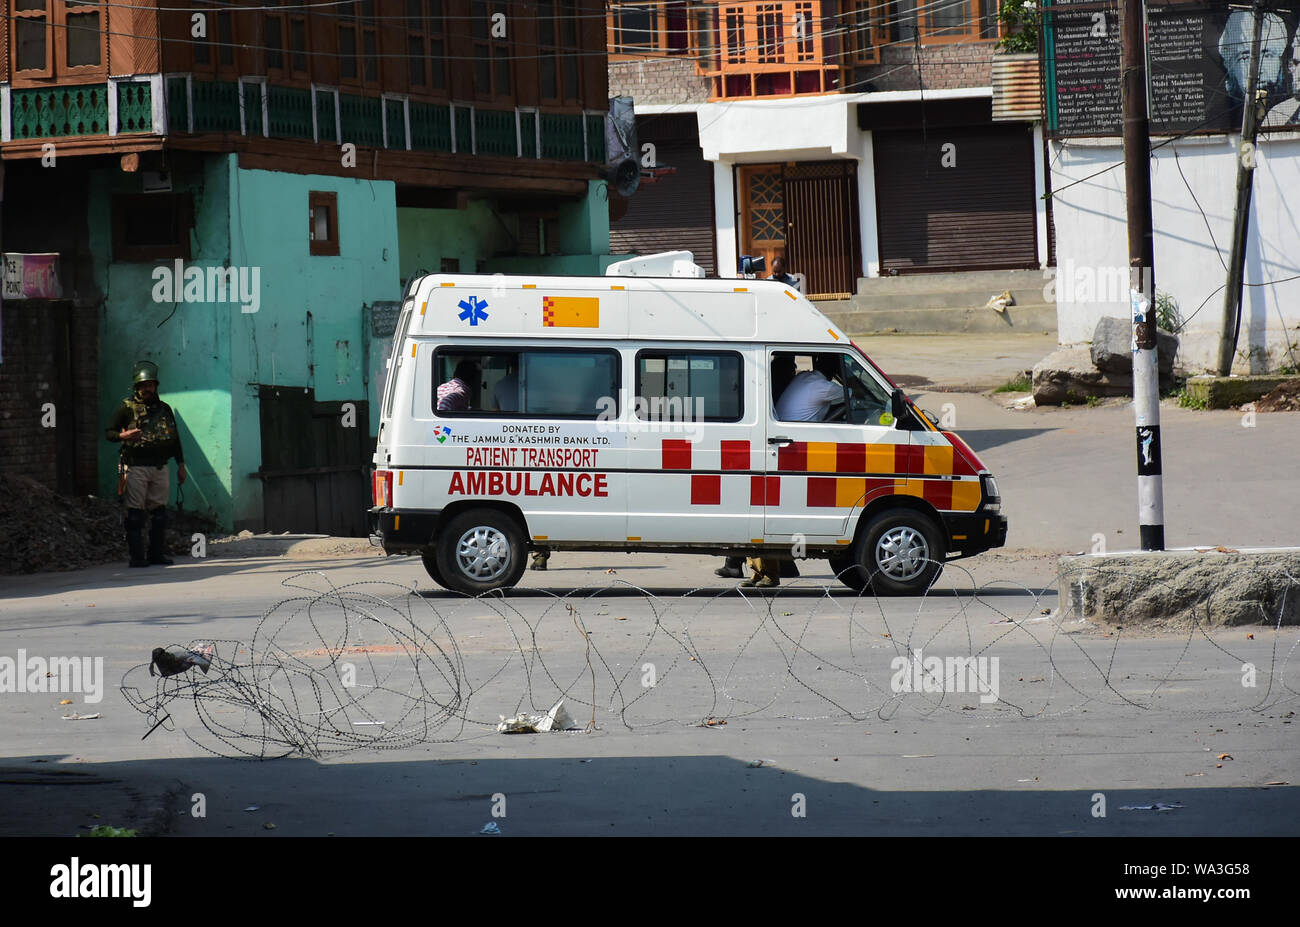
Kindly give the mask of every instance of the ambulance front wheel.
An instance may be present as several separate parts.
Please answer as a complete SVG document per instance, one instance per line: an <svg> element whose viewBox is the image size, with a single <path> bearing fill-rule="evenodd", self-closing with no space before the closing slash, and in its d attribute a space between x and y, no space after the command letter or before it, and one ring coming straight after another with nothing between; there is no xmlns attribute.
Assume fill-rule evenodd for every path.
<svg viewBox="0 0 1300 927"><path fill-rule="evenodd" d="M455 516L445 525L440 527L435 545L436 567L442 577L434 576L446 588L471 595L516 585L524 572L526 547L522 531L513 518L498 510L484 508L465 511Z"/></svg>
<svg viewBox="0 0 1300 927"><path fill-rule="evenodd" d="M873 518L859 539L855 551L855 561L866 570L866 581L877 595L918 595L928 590L941 571L945 554L940 533L933 520L924 513L913 509L895 508L883 512Z"/></svg>

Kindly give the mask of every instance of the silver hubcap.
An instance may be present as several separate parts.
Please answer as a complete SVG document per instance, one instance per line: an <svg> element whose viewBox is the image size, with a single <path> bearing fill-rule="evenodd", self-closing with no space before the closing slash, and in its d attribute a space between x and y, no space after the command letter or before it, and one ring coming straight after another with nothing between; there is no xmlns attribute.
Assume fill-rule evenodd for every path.
<svg viewBox="0 0 1300 927"><path fill-rule="evenodd" d="M458 541L456 555L459 568L465 575L478 581L493 581L506 574L510 565L510 546L507 538L501 531L489 526L478 526L464 533Z"/></svg>
<svg viewBox="0 0 1300 927"><path fill-rule="evenodd" d="M929 564L930 554L928 545L923 534L913 527L901 526L886 531L877 542L876 553L876 562L881 571L890 578L899 581L911 580L922 574Z"/></svg>

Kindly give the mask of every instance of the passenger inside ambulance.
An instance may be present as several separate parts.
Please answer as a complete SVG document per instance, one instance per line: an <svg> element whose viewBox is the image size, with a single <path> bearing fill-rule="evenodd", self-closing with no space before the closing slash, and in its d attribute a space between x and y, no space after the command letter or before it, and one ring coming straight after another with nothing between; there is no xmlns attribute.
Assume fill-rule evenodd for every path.
<svg viewBox="0 0 1300 927"><path fill-rule="evenodd" d="M477 363L469 358L463 358L457 364L452 378L437 387L437 411L469 411L479 387L479 372Z"/></svg>
<svg viewBox="0 0 1300 927"><path fill-rule="evenodd" d="M807 355L774 354L773 358L774 418L783 421L796 421L884 425L892 424L890 396L853 357L836 351ZM783 391L778 391L782 376L777 369L778 363L793 364L798 370Z"/></svg>
<svg viewBox="0 0 1300 927"><path fill-rule="evenodd" d="M595 418L602 407L600 398L618 395L618 354L608 349L591 350L566 348L476 351L472 354L454 350L440 350L435 357L435 371L446 381L437 387L436 412L472 414L476 417L546 416L572 418Z"/></svg>

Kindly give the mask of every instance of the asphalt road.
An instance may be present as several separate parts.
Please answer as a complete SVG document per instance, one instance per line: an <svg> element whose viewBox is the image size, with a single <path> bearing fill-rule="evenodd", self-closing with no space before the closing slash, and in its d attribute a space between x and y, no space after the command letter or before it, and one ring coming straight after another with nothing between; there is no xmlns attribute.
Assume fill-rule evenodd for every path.
<svg viewBox="0 0 1300 927"><path fill-rule="evenodd" d="M116 567L3 579L0 658L27 655L103 657L103 698L31 692L0 693L0 834L72 834L99 823L181 835L469 835L494 822L503 834L1040 835L1275 835L1300 833L1300 744L1295 723L1300 631L1293 627L1157 633L1092 627L1059 610L1054 585L1055 554L1090 549L1098 533L1116 550L1136 537L1133 422L1127 407L1011 412L981 395L932 394L923 405L951 404L956 426L998 475L1011 525L1009 549L953 564L925 599L860 599L836 583L823 563L805 561L802 579L769 596L726 591L702 557L560 554L507 597L468 602L436 590L413 558L211 559L144 571ZM1287 465L1300 436L1300 415L1261 416L1245 429L1240 414L1166 411L1166 503L1169 544L1293 545L1296 489ZM207 677L193 670L160 685L143 668L153 647L216 640L219 663ZM495 732L499 717L547 710L561 698L581 731L510 735ZM911 659L983 659L934 693ZM118 689L122 681L144 701L169 692L157 730ZM294 756L254 763L236 757L289 752Z"/></svg>

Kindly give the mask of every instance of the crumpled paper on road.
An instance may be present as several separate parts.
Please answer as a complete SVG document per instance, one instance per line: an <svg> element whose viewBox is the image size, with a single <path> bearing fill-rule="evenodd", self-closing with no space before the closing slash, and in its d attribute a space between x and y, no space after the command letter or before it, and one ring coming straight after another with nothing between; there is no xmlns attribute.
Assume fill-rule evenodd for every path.
<svg viewBox="0 0 1300 927"><path fill-rule="evenodd" d="M575 730L579 727L563 706L565 700L561 699L544 715L522 713L516 717L508 718L501 716L497 729L499 733L541 733L555 731Z"/></svg>

